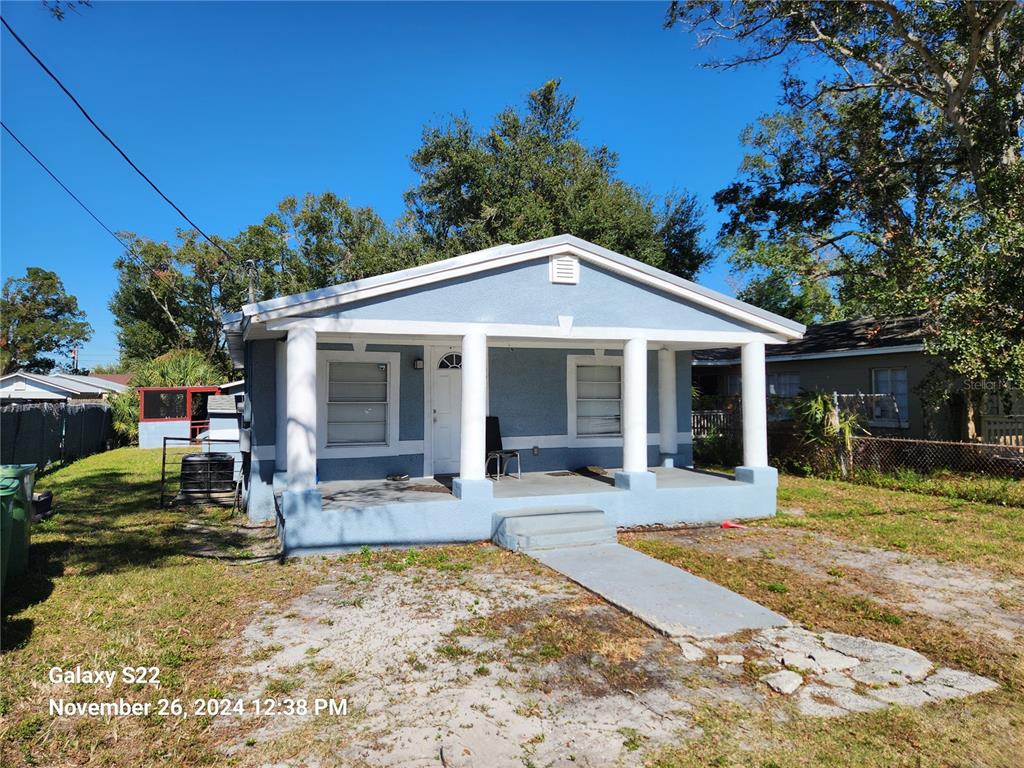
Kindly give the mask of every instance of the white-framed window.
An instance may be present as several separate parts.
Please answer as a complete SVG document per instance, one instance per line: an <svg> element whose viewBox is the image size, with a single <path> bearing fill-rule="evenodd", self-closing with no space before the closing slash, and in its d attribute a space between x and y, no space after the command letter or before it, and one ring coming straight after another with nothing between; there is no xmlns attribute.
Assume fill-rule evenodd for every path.
<svg viewBox="0 0 1024 768"><path fill-rule="evenodd" d="M798 395L800 390L800 374L792 372L783 372L779 373L768 373L766 376L766 382L767 394L770 396L785 397L794 397Z"/></svg>
<svg viewBox="0 0 1024 768"><path fill-rule="evenodd" d="M617 357L569 355L567 359L568 426L570 441L584 444L603 438L622 438L622 359Z"/></svg>
<svg viewBox="0 0 1024 768"><path fill-rule="evenodd" d="M318 447L325 449L324 456L358 456L368 449L389 451L398 449L400 355L396 353L376 353L323 351L318 353L319 425Z"/></svg>
<svg viewBox="0 0 1024 768"><path fill-rule="evenodd" d="M871 368L871 394L882 396L873 398L871 424L879 426L891 426L906 427L909 423L909 393L906 367Z"/></svg>

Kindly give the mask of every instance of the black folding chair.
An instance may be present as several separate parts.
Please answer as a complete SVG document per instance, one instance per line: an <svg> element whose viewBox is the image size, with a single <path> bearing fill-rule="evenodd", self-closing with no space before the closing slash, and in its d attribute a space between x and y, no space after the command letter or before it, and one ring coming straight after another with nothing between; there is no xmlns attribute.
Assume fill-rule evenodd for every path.
<svg viewBox="0 0 1024 768"><path fill-rule="evenodd" d="M521 479L521 462L519 452L515 450L505 450L503 447L498 416L487 416L486 421L486 445L487 457L484 471L488 472L491 460L496 462L496 471L495 480L500 481L501 476L507 474L510 461L514 458L517 463L517 479Z"/></svg>

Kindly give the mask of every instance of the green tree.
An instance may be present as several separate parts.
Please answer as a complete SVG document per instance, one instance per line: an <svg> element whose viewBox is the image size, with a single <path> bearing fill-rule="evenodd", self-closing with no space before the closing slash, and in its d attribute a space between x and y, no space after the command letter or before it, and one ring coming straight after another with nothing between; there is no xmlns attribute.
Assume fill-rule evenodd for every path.
<svg viewBox="0 0 1024 768"><path fill-rule="evenodd" d="M710 62L710 67L731 68L778 58L784 61L782 111L762 117L741 137L748 150L735 182L715 196L715 203L729 215L720 237L731 246L733 267L794 285L826 285L846 315L923 313L929 318L927 348L947 360L952 377L1024 380L1024 292L1020 288L1021 220L1024 198L1021 170L1021 131L1024 118L1024 7L1012 2L892 2L869 0L861 3L775 2L675 2L670 7L666 25L686 25L705 45L722 38L732 39L731 58Z"/></svg>
<svg viewBox="0 0 1024 768"><path fill-rule="evenodd" d="M421 147L411 156L412 165L421 180L405 194L408 226L426 250L422 260L436 260L504 243L515 243L567 232L685 277L692 277L713 255L700 244L701 209L689 194L671 199L660 216L652 199L616 177L617 155L606 146L587 148L578 139L579 124L574 115L575 99L560 92L558 81L550 81L529 95L524 111L506 107L486 131L477 132L466 116L453 116L448 126L425 128Z"/></svg>
<svg viewBox="0 0 1024 768"><path fill-rule="evenodd" d="M210 360L223 360L223 342L220 326L223 313L219 300L221 283L230 266L222 253L191 231L179 231L180 245L159 243L122 232L120 238L130 241L130 248L115 261L119 283L109 305L116 321L121 357L130 360L147 360L176 348L200 349Z"/></svg>
<svg viewBox="0 0 1024 768"><path fill-rule="evenodd" d="M91 339L92 329L78 305L76 297L67 293L61 280L56 273L37 267L28 267L24 277L10 277L5 281L0 298L0 365L3 375L18 370L47 374L57 363L53 356L67 357L73 348Z"/></svg>
<svg viewBox="0 0 1024 768"><path fill-rule="evenodd" d="M123 358L145 360L179 347L200 350L212 361L223 366L226 360L222 327L224 316L248 303L251 279L256 300L305 291L415 265L415 254L401 235L394 234L370 208L354 208L333 193L285 198L275 211L229 240L217 238L224 252L189 231L180 231L177 245L156 242L126 234L123 238L131 240L131 247L115 263L120 281L110 304L115 319Z"/></svg>
<svg viewBox="0 0 1024 768"><path fill-rule="evenodd" d="M778 272L771 272L762 276L754 277L737 293L737 297L741 300L804 324L808 324L840 319L838 309L827 287L819 282L800 284Z"/></svg>
<svg viewBox="0 0 1024 768"><path fill-rule="evenodd" d="M173 349L151 360L135 363L131 371L130 388L110 399L113 427L123 445L137 443L138 435L139 398L136 387L169 387L215 385L224 381L229 372L210 361L202 352L192 349Z"/></svg>

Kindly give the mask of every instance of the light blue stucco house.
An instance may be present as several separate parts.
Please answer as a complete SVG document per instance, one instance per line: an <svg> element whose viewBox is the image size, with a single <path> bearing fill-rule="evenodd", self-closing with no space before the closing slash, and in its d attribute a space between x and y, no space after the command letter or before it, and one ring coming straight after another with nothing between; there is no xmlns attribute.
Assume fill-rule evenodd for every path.
<svg viewBox="0 0 1024 768"><path fill-rule="evenodd" d="M465 541L491 538L499 515L510 510L545 510L580 504L600 509L619 526L660 523L703 522L774 514L777 477L766 461L765 346L801 337L803 326L572 236L564 235L516 245L505 245L402 271L248 305L225 323L232 357L244 371L246 393L241 428L247 514L254 520L275 518L287 552L322 551L362 545ZM744 462L733 477L692 470L691 351L726 346L739 347L742 364ZM494 463L487 463L486 416L498 416L504 448L519 451L523 476L493 478ZM583 467L608 468L580 474L572 471Z"/></svg>

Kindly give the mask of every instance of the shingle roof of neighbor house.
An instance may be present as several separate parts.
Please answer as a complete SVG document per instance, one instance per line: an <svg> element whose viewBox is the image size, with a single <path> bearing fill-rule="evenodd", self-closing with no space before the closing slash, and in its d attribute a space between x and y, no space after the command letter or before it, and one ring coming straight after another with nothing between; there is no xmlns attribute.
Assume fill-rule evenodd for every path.
<svg viewBox="0 0 1024 768"><path fill-rule="evenodd" d="M920 316L896 318L877 318L871 317L817 324L807 326L804 337L785 344L766 348L766 359L792 359L838 356L854 356L860 354L876 354L888 351L918 351L922 349L924 319ZM694 351L693 356L696 364L721 364L738 362L739 358L737 348L719 348Z"/></svg>
<svg viewBox="0 0 1024 768"><path fill-rule="evenodd" d="M126 386L129 384L132 375L128 373L91 373L92 378L102 379Z"/></svg>

